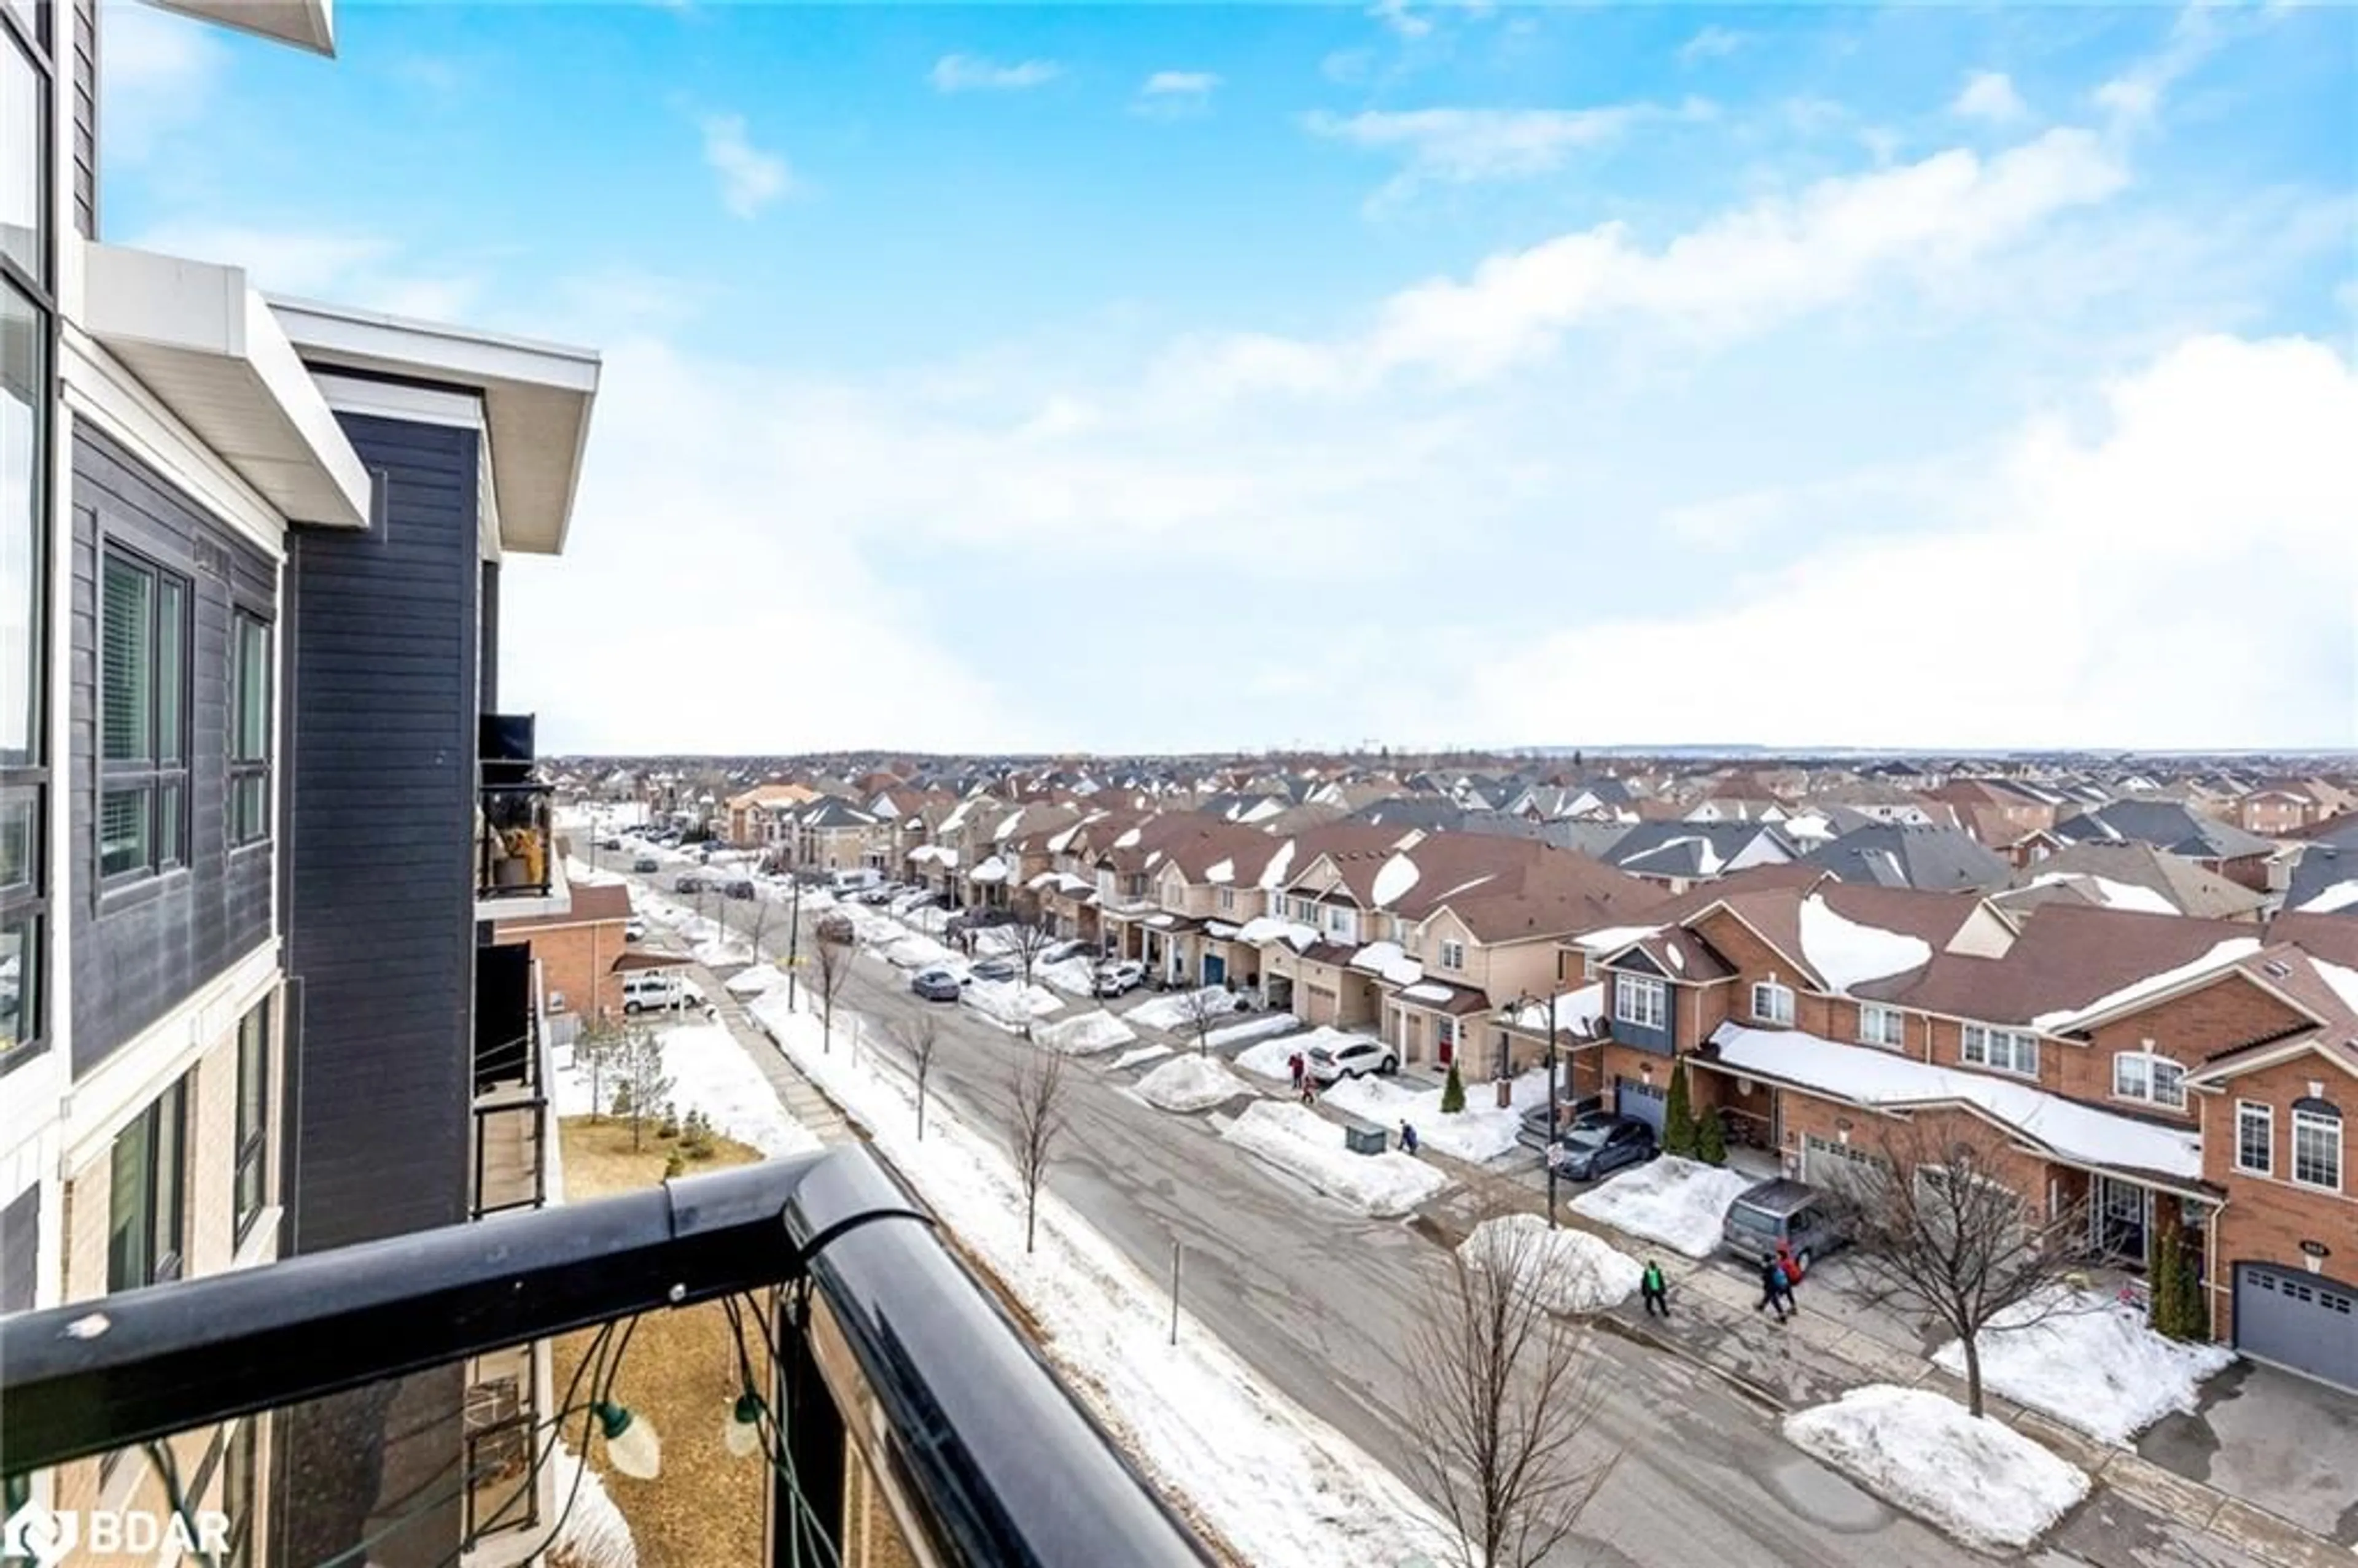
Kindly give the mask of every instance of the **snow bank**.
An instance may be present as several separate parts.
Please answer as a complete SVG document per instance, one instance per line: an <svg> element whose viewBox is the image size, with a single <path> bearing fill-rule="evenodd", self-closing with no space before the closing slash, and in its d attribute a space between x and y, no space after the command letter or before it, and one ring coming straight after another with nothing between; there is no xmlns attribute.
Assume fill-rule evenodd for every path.
<svg viewBox="0 0 2358 1568"><path fill-rule="evenodd" d="M1027 988L1019 981L998 982L977 980L966 987L961 999L967 1005L1001 1025L1013 1029L1062 1010L1065 1000L1036 985Z"/></svg>
<svg viewBox="0 0 2358 1568"><path fill-rule="evenodd" d="M1483 1269L1495 1258L1515 1256L1523 1247L1531 1249L1540 1268L1545 1301L1552 1310L1569 1314L1591 1314L1615 1307L1637 1290L1643 1270L1639 1263L1589 1232L1568 1228L1550 1230L1543 1217L1519 1212L1480 1223L1457 1250L1469 1268Z"/></svg>
<svg viewBox="0 0 2358 1568"><path fill-rule="evenodd" d="M1296 1104L1258 1100L1221 1132L1223 1138L1305 1181L1314 1188L1375 1218L1406 1215L1446 1187L1448 1180L1437 1170L1397 1151L1371 1156L1351 1153L1345 1146L1343 1128Z"/></svg>
<svg viewBox="0 0 2358 1568"><path fill-rule="evenodd" d="M755 995L773 988L785 985L787 977L772 964L766 962L753 965L725 981L728 991L742 996Z"/></svg>
<svg viewBox="0 0 2358 1568"><path fill-rule="evenodd" d="M1034 1042L1065 1054L1091 1054L1133 1040L1137 1037L1128 1024L1107 1011L1096 1010L1039 1026L1034 1031Z"/></svg>
<svg viewBox="0 0 2358 1568"><path fill-rule="evenodd" d="M1290 1059L1296 1052L1307 1052L1302 1042L1310 1037L1305 1034L1292 1034L1282 1038L1268 1039L1250 1046L1237 1055L1235 1065L1240 1069L1269 1078L1291 1081Z"/></svg>
<svg viewBox="0 0 2358 1568"><path fill-rule="evenodd" d="M716 968L749 963L753 957L750 946L739 937L708 938L697 941L692 950L695 960L705 967Z"/></svg>
<svg viewBox="0 0 2358 1568"><path fill-rule="evenodd" d="M925 1141L914 1140L914 1095L904 1076L868 1054L821 1051L817 1020L785 1010L781 991L760 997L752 1009L802 1069L872 1133L876 1146L949 1228L1002 1280L1039 1326L1045 1354L1144 1471L1179 1498L1228 1544L1238 1561L1300 1568L1358 1568L1415 1552L1455 1556L1445 1527L1425 1503L1336 1429L1312 1417L1254 1374L1223 1342L1184 1315L1178 1346L1169 1346L1169 1296L1050 1190L1040 1196L1037 1252L1025 1252L1022 1188L996 1138L974 1130L937 1099L928 1111Z"/></svg>
<svg viewBox="0 0 2358 1568"><path fill-rule="evenodd" d="M1293 1032L1300 1028L1299 1021L1288 1013L1270 1013L1252 1017L1212 1030L1206 1036L1206 1043L1210 1048L1217 1050ZM1285 1076L1282 1061L1278 1076Z"/></svg>
<svg viewBox="0 0 2358 1568"><path fill-rule="evenodd" d="M1151 1104L1171 1112L1192 1113L1256 1092L1218 1060L1200 1054L1179 1055L1149 1073L1137 1084L1137 1093Z"/></svg>
<svg viewBox="0 0 2358 1568"><path fill-rule="evenodd" d="M1660 1242L1691 1258L1705 1258L1718 1247L1727 1209L1736 1197L1756 1183L1748 1175L1671 1155L1665 1155L1612 1178L1571 1200L1574 1211L1632 1235Z"/></svg>
<svg viewBox="0 0 2358 1568"><path fill-rule="evenodd" d="M1159 1044L1148 1044L1125 1052L1109 1065L1112 1070L1123 1070L1173 1055L1171 1047Z"/></svg>
<svg viewBox="0 0 2358 1568"><path fill-rule="evenodd" d="M1797 1446L1852 1476L1869 1490L1970 1545L1997 1549L2025 1548L2088 1494L2090 1477L2039 1444L1992 1418L1974 1418L1961 1405L1935 1392L1885 1385L1869 1385L1851 1390L1832 1403L1798 1411L1785 1418L1783 1433Z"/></svg>
<svg viewBox="0 0 2358 1568"><path fill-rule="evenodd" d="M955 968L962 972L966 965L963 958L940 943L922 935L909 934L899 937L883 947L882 956L893 967L914 970L935 967Z"/></svg>
<svg viewBox="0 0 2358 1568"><path fill-rule="evenodd" d="M1094 968L1087 957L1074 957L1034 967L1034 979L1069 994L1087 996L1093 994Z"/></svg>
<svg viewBox="0 0 2358 1568"><path fill-rule="evenodd" d="M1511 1108L1501 1110L1495 1106L1495 1089L1488 1085L1468 1086L1466 1110L1446 1116L1439 1109L1443 1092L1439 1087L1419 1088L1375 1076L1342 1080L1322 1093L1325 1101L1370 1120L1390 1125L1405 1119L1413 1125L1421 1141L1443 1152L1476 1163L1498 1158L1514 1149L1523 1110L1545 1104L1548 1076L1543 1068L1520 1076L1513 1081Z"/></svg>
<svg viewBox="0 0 2358 1568"><path fill-rule="evenodd" d="M2215 1344L2180 1344L2151 1330L2144 1313L2101 1293L2057 1289L2001 1314L1978 1339L1985 1388L2105 1442L2127 1445L2136 1433L2169 1413L2197 1410L2199 1384L2234 1362L2234 1351ZM1935 1364L1961 1377L1964 1367L1962 1344L1952 1340L1934 1354Z"/></svg>
<svg viewBox="0 0 2358 1568"><path fill-rule="evenodd" d="M785 1112L776 1091L743 1046L724 1026L698 1023L659 1029L664 1071L675 1080L670 1098L682 1118L692 1108L703 1111L719 1133L772 1157L813 1151L821 1147L820 1141Z"/></svg>
<svg viewBox="0 0 2358 1568"><path fill-rule="evenodd" d="M1130 1010L1127 1016L1134 1025L1174 1032L1192 1032L1194 1024L1190 1011L1199 997L1206 1012L1222 1016L1236 1010L1240 999L1224 987L1207 987L1192 993L1177 993L1158 997Z"/></svg>

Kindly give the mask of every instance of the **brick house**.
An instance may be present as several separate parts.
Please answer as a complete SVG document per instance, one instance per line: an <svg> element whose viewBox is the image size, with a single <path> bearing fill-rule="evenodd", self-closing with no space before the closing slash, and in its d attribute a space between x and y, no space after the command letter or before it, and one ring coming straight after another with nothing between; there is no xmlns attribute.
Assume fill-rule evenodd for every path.
<svg viewBox="0 0 2358 1568"><path fill-rule="evenodd" d="M628 946L626 932L633 913L628 886L621 883L570 883L570 906L565 911L524 919L501 921L495 930L499 943L526 942L541 968L546 1002L552 1017L569 1014L584 1022L621 1016L622 977L613 963Z"/></svg>

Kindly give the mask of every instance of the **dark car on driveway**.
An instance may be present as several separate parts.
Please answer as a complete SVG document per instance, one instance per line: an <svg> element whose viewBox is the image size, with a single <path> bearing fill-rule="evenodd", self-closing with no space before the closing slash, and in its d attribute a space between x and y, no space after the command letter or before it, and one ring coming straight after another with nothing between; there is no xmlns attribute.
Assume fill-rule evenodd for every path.
<svg viewBox="0 0 2358 1568"><path fill-rule="evenodd" d="M1789 1246L1805 1271L1812 1260L1846 1245L1850 1239L1842 1205L1833 1195L1797 1181L1779 1178L1763 1182L1741 1194L1728 1209L1723 1227L1722 1253L1751 1263L1781 1242Z"/></svg>
<svg viewBox="0 0 2358 1568"><path fill-rule="evenodd" d="M1597 1108L1592 1103L1587 1108L1576 1109L1570 1102L1559 1102L1552 1130L1550 1126L1549 1109L1545 1104L1523 1111L1518 1133L1518 1142L1536 1152L1544 1152L1551 1141L1551 1133L1557 1138L1566 1137L1582 1127L1608 1122L1616 1119L1614 1112Z"/></svg>
<svg viewBox="0 0 2358 1568"><path fill-rule="evenodd" d="M1606 1114L1595 1120L1585 1119L1558 1139L1548 1158L1561 1176L1574 1181L1598 1181L1613 1172L1651 1161L1660 1152L1651 1125L1634 1118Z"/></svg>
<svg viewBox="0 0 2358 1568"><path fill-rule="evenodd" d="M911 989L921 999L936 1001L957 1001L960 998L963 983L959 978L947 970L936 968L920 971L911 980Z"/></svg>
<svg viewBox="0 0 2358 1568"><path fill-rule="evenodd" d="M730 899L749 901L757 898L757 889L752 881L744 879L730 881L724 892Z"/></svg>
<svg viewBox="0 0 2358 1568"><path fill-rule="evenodd" d="M652 856L639 856L633 861L633 870L635 874L644 874L657 872L660 869L660 862Z"/></svg>
<svg viewBox="0 0 2358 1568"><path fill-rule="evenodd" d="M1018 978L1019 968L1013 961L1001 957L983 960L973 965L968 972L972 979L996 982L1012 981Z"/></svg>

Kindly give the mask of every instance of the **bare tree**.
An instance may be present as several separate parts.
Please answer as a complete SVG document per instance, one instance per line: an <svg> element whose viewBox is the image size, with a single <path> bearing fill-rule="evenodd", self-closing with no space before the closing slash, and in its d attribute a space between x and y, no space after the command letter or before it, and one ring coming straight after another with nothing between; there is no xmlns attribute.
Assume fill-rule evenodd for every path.
<svg viewBox="0 0 2358 1568"><path fill-rule="evenodd" d="M822 932L818 935L814 951L817 985L821 1000L823 1053L831 1050L832 1008L842 981L849 974L853 949L849 942L839 941Z"/></svg>
<svg viewBox="0 0 2358 1568"><path fill-rule="evenodd" d="M606 1102L602 1090L604 1075L618 1065L627 1040L628 1027L600 1015L590 1020L577 1039L574 1048L577 1067L588 1070L590 1080L590 1120L596 1123Z"/></svg>
<svg viewBox="0 0 2358 1568"><path fill-rule="evenodd" d="M2010 1325L2033 1323L2072 1308L2070 1293L2058 1288L2077 1268L2088 1236L2084 1204L2064 1203L2049 1211L2003 1184L2008 1141L1976 1121L1945 1127L1920 1119L1893 1124L1877 1141L1873 1157L1856 1162L1835 1188L1840 1219L1850 1227L1864 1297L1875 1304L1920 1310L1959 1339L1965 1366L1968 1410L1976 1417L1985 1413L1978 1336L2003 1313Z"/></svg>
<svg viewBox="0 0 2358 1568"><path fill-rule="evenodd" d="M1215 1024L1229 1012L1229 1000L1224 989L1215 987L1190 989L1178 999L1178 1010L1182 1027L1194 1035L1200 1054L1208 1055L1208 1036Z"/></svg>
<svg viewBox="0 0 2358 1568"><path fill-rule="evenodd" d="M757 885L749 919L748 937L752 963L759 964L763 957L762 942L773 908L773 901Z"/></svg>
<svg viewBox="0 0 2358 1568"><path fill-rule="evenodd" d="M1433 1283L1411 1336L1409 1361L1413 1413L1412 1463L1455 1530L1457 1555L1465 1568L1531 1568L1568 1537L1613 1465L1583 1454L1581 1440L1602 1400L1599 1363L1587 1346L1585 1326L1550 1309L1563 1285L1546 1227L1501 1218L1477 1227Z"/></svg>
<svg viewBox="0 0 2358 1568"><path fill-rule="evenodd" d="M661 1040L654 1032L639 1026L626 1026L618 1056L617 1113L630 1116L633 1151L642 1148L644 1120L648 1115L659 1113L674 1086L675 1078L664 1073Z"/></svg>
<svg viewBox="0 0 2358 1568"><path fill-rule="evenodd" d="M1010 1071L1012 1151L1025 1194L1026 1252L1032 1252L1035 1239L1037 1196L1065 1124L1064 1055L1032 1045L1021 1046Z"/></svg>
<svg viewBox="0 0 2358 1568"><path fill-rule="evenodd" d="M1043 956L1057 940L1051 929L1037 920L1025 919L1007 927L1003 938L1008 955L1018 968L1022 987L1028 996ZM1033 1021L1028 1002L1024 1005L1021 1031L1023 1039L1032 1040Z"/></svg>
<svg viewBox="0 0 2358 1568"><path fill-rule="evenodd" d="M938 1044L938 1027L931 1012L919 1012L893 1022L890 1027L892 1037L909 1057L916 1085L917 1140L923 1141L930 1072Z"/></svg>

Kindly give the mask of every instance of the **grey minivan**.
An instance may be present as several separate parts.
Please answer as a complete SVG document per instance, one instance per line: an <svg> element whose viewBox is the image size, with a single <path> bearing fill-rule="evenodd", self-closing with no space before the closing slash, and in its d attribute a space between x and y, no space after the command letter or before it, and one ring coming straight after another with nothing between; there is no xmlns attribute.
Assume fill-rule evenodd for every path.
<svg viewBox="0 0 2358 1568"><path fill-rule="evenodd" d="M1786 1241L1803 1269L1848 1241L1836 1206L1827 1193L1796 1181L1774 1178L1749 1188L1733 1202L1723 1223L1723 1252L1756 1265L1764 1252L1773 1252L1779 1240Z"/></svg>

